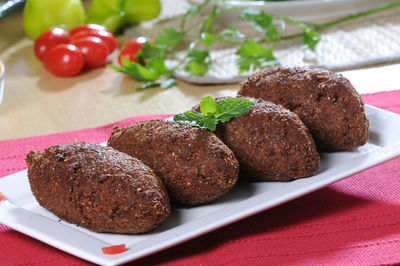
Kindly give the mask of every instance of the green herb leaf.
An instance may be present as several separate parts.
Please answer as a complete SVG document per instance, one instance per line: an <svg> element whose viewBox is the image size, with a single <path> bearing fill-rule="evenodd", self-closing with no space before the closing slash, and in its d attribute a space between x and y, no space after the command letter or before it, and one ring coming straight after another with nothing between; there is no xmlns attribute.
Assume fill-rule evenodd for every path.
<svg viewBox="0 0 400 266"><path fill-rule="evenodd" d="M215 103L211 96L207 96L201 100L200 107L201 113L193 111L188 111L175 115L173 119L176 123L184 124L214 131L216 130L216 126L219 122L224 123L228 121L233 118L238 117L242 115L250 108L255 104L247 99L241 98L229 98Z"/></svg>
<svg viewBox="0 0 400 266"><path fill-rule="evenodd" d="M203 75L208 71L209 67L206 65L193 60L188 62L184 70L198 76L202 76Z"/></svg>
<svg viewBox="0 0 400 266"><path fill-rule="evenodd" d="M272 52L272 47L264 48L260 44L253 40L246 40L242 46L234 53L240 57L238 62L239 68L239 73L250 72L275 65L279 65L278 61L275 57Z"/></svg>
<svg viewBox="0 0 400 266"><path fill-rule="evenodd" d="M315 48L318 43L319 43L320 39L319 34L315 31L312 29L308 27L306 27L305 29L304 27L303 38L303 43L313 51L315 51Z"/></svg>
<svg viewBox="0 0 400 266"><path fill-rule="evenodd" d="M241 98L227 98L227 99L220 101L216 103L216 111L215 116L220 122L224 123L228 121L233 118L239 117L245 113L248 109L254 105L254 103L247 99Z"/></svg>
<svg viewBox="0 0 400 266"><path fill-rule="evenodd" d="M156 57L154 58L146 59L146 68L154 72L159 74L159 76L160 76L169 72L169 71L165 65L164 60L164 58L160 57Z"/></svg>
<svg viewBox="0 0 400 266"><path fill-rule="evenodd" d="M170 50L176 46L185 36L185 33L180 32L176 30L173 28L166 28L160 36L155 40L156 46L162 49L166 50Z"/></svg>
<svg viewBox="0 0 400 266"><path fill-rule="evenodd" d="M158 79L163 75L169 73L169 71L166 67L164 63L164 58L160 57L151 58L146 60L146 65L144 66L136 62L132 62L125 58L121 56L122 67L112 66L108 66L112 69L119 72L127 74L138 81L154 81Z"/></svg>
<svg viewBox="0 0 400 266"><path fill-rule="evenodd" d="M178 123L187 125L197 127L214 131L216 130L216 126L218 122L218 119L214 118L208 118L204 116L200 113L193 111L186 111L186 112L179 114L175 115L173 118L174 121Z"/></svg>
<svg viewBox="0 0 400 266"><path fill-rule="evenodd" d="M127 74L138 81L153 81L157 80L160 76L160 74L156 71L147 68L138 63L129 61L129 60L123 57L122 56L121 60L123 67L119 69L119 73L120 72Z"/></svg>
<svg viewBox="0 0 400 266"><path fill-rule="evenodd" d="M207 32L203 33L201 33L200 37L201 41L204 45L209 46L213 45L217 40L214 35L211 34Z"/></svg>
<svg viewBox="0 0 400 266"><path fill-rule="evenodd" d="M202 99L200 103L200 109L201 113L205 116L210 116L214 115L217 110L216 105L213 98L211 96L207 96Z"/></svg>
<svg viewBox="0 0 400 266"><path fill-rule="evenodd" d="M201 121L202 128L207 129L211 131L215 131L216 130L216 126L218 123L218 119L214 118L210 118L206 117Z"/></svg>
<svg viewBox="0 0 400 266"><path fill-rule="evenodd" d="M241 19L252 21L253 21L253 27L255 30L260 32L266 35L266 40L269 41L275 40L279 38L279 32L275 25L274 26L273 19L275 17L259 9L245 9L239 17Z"/></svg>
<svg viewBox="0 0 400 266"><path fill-rule="evenodd" d="M147 61L147 59L159 57L157 58L163 58L165 55L166 51L163 49L148 42L146 42L142 44L143 46L143 48L137 53L136 57L139 59L144 59L144 61Z"/></svg>
<svg viewBox="0 0 400 266"><path fill-rule="evenodd" d="M304 44L310 49L314 51L316 46L320 40L320 37L318 33L305 23L301 22L289 17L282 17L281 19L284 21L297 26L301 28L303 32L303 44Z"/></svg>
<svg viewBox="0 0 400 266"><path fill-rule="evenodd" d="M194 49L190 51L188 55L189 61L185 67L185 71L187 71L195 75L203 75L209 70L211 58L210 60L209 50L200 50Z"/></svg>

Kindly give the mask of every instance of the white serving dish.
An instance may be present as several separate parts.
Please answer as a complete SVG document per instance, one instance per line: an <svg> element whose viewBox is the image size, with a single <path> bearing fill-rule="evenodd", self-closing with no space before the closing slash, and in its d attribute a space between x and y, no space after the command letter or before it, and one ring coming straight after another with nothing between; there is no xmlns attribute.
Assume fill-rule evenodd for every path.
<svg viewBox="0 0 400 266"><path fill-rule="evenodd" d="M173 208L171 215L162 226L150 233L141 235L132 235L97 233L89 231L78 226L61 221L54 215L38 205L31 192L27 178L27 172L23 171L0 179L0 191L4 194L4 198L0 205L0 222L16 230L83 259L102 265L113 265L125 263L154 253L168 248L240 220L302 196L345 178L353 174L400 155L400 115L392 113L366 105L366 112L370 122L370 137L366 145L351 152L321 153L321 167L315 176L290 182L258 182L252 183L240 182L234 189L221 199L204 206L188 208ZM102 255L101 247L126 243L127 249L124 253L117 255Z"/></svg>

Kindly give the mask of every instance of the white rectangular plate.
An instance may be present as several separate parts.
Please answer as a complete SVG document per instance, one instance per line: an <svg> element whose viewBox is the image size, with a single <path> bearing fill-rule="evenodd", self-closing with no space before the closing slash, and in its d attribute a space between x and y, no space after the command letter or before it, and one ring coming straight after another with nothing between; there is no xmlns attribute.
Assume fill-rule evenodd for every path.
<svg viewBox="0 0 400 266"><path fill-rule="evenodd" d="M240 182L234 189L221 199L204 206L188 208L173 208L170 217L157 229L150 233L138 236L132 235L95 233L68 223L61 221L51 213L39 206L31 193L25 170L20 172L0 179L0 190L6 198L0 203L0 222L14 229L83 259L102 265L112 265L125 263L151 254L178 244L229 224L299 197L323 187L382 162L400 155L400 116L371 106L366 106L366 112L370 122L370 139L366 145L352 152L321 153L321 166L318 175L290 182L260 182L252 183ZM101 247L126 243L127 249L124 253L117 255L102 255Z"/></svg>

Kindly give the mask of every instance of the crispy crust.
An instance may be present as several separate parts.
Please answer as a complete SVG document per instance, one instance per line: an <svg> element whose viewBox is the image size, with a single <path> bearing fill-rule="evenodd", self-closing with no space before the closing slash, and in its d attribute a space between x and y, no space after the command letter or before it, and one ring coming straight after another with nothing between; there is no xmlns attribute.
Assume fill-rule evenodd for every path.
<svg viewBox="0 0 400 266"><path fill-rule="evenodd" d="M255 73L242 82L238 94L244 96L258 98L280 104L297 114L309 129L319 150L352 150L365 144L368 139L368 132L369 122L365 115L364 104L359 95L347 79L340 75L330 71L320 69L305 67L284 67L280 66L265 69Z"/></svg>
<svg viewBox="0 0 400 266"><path fill-rule="evenodd" d="M171 121L159 120L152 120L135 123L125 128L115 128L108 141L109 146L138 158L151 167L163 182L171 198L178 203L182 204L195 205L206 203L215 200L228 192L236 182L238 175L238 163L232 151L225 145L211 132L201 129L175 123Z"/></svg>
<svg viewBox="0 0 400 266"><path fill-rule="evenodd" d="M170 211L169 198L162 183L149 167L145 165L140 161L125 154L108 147L103 147L98 144L82 143L67 144L67 145L49 147L43 153L30 151L25 159L28 166L28 176L32 192L40 205L56 214L59 218L97 232L129 233L134 234L147 232L155 228L168 217Z"/></svg>
<svg viewBox="0 0 400 266"><path fill-rule="evenodd" d="M256 104L240 117L235 118L224 124L218 124L216 134L234 153L240 164L240 177L271 181L286 181L309 176L315 174L319 167L320 163L320 159L315 147L314 142L309 132L297 115L278 105L258 99L248 98ZM198 105L192 108L198 112L200 110ZM216 101L219 101L226 98L217 98Z"/></svg>

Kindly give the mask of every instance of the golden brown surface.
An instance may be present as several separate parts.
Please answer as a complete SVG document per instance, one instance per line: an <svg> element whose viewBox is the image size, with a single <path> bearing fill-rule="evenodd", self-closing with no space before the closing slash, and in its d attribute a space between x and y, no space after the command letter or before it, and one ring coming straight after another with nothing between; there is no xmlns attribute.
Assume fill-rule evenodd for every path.
<svg viewBox="0 0 400 266"><path fill-rule="evenodd" d="M126 154L113 149L95 144L81 142L64 145L51 146L43 152L29 152L26 158L26 162L28 166L28 177L32 192L40 205L57 215L59 218L97 232L129 233L133 234L144 233L154 229L168 217L170 213L169 197L161 181L150 168L139 160L131 157Z"/></svg>
<svg viewBox="0 0 400 266"><path fill-rule="evenodd" d="M233 151L240 165L240 177L268 181L288 181L313 175L317 172L320 164L320 158L316 150L315 144L309 131L295 113L291 112L280 105L258 99L247 98L255 104L244 114L225 123L217 125L216 135ZM192 109L199 112L199 104ZM220 101L225 98L218 98L214 101Z"/></svg>
<svg viewBox="0 0 400 266"><path fill-rule="evenodd" d="M317 146L321 150L352 150L365 144L368 139L368 131L369 123L365 113L364 104L359 95L350 82L341 75L333 72L322 69L305 67L298 67L276 66L257 71L240 84L241 88L238 92L238 95L257 98L283 105L286 108L297 114L311 132Z"/></svg>
<svg viewBox="0 0 400 266"><path fill-rule="evenodd" d="M153 169L163 182L172 200L181 204L198 205L216 200L231 190L237 180L239 171L239 164L232 151L213 133L207 130L176 123L172 121L158 120L152 120L138 122L124 128L114 128L107 145L139 159Z"/></svg>

